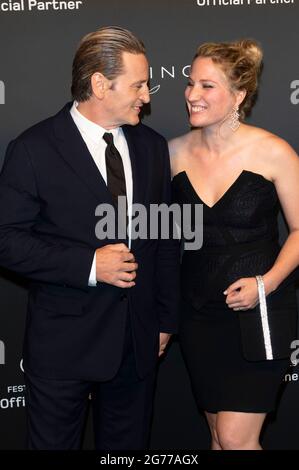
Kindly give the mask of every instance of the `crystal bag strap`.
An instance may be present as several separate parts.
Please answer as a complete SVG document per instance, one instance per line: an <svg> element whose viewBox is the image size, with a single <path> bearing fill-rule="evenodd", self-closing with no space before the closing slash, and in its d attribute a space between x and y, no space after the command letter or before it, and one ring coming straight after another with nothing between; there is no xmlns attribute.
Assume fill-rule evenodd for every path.
<svg viewBox="0 0 299 470"><path fill-rule="evenodd" d="M271 337L269 325L267 308L264 283L263 279L261 275L255 276L257 282L259 299L259 304L260 312L262 327L264 343L266 354L266 360L272 360L273 358L272 346L271 341Z"/></svg>

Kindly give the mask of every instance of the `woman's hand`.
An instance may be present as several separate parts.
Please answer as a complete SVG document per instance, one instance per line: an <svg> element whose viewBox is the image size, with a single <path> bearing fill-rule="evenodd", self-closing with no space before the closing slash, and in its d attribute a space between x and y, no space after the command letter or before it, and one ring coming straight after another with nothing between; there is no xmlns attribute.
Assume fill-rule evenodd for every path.
<svg viewBox="0 0 299 470"><path fill-rule="evenodd" d="M232 284L223 292L226 297L226 302L229 308L231 308L236 311L241 310L246 310L254 308L259 302L258 290L257 283L255 277L250 277L248 278L242 278L238 280Z"/></svg>

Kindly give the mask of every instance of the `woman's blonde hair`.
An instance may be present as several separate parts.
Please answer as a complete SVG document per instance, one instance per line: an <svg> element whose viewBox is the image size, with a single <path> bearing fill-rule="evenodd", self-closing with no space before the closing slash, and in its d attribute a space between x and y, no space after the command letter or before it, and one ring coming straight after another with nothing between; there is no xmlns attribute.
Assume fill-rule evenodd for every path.
<svg viewBox="0 0 299 470"><path fill-rule="evenodd" d="M261 47L255 40L249 39L243 39L238 41L223 43L205 43L199 46L194 57L193 61L200 57L205 57L210 58L215 64L219 65L225 74L230 84L232 90L246 90L246 95L243 101L240 105L239 110L241 119L244 119L250 112L254 104L257 93L258 85L258 81L262 66L262 61L263 53Z"/></svg>

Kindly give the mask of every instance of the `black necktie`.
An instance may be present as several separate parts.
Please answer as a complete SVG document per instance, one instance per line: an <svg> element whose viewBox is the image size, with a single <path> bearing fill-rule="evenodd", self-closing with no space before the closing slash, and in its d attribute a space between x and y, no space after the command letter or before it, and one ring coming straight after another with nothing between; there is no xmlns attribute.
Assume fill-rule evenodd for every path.
<svg viewBox="0 0 299 470"><path fill-rule="evenodd" d="M123 164L122 159L117 149L114 144L113 139L113 133L104 133L103 138L107 144L105 152L106 165L107 179L107 185L108 189L112 196L114 203L117 207L118 200L118 196L126 196L126 184Z"/></svg>

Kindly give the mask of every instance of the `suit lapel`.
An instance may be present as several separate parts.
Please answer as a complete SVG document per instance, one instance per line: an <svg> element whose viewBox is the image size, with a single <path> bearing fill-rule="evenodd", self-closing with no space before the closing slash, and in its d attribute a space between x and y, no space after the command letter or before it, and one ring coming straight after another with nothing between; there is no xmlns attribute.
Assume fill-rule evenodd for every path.
<svg viewBox="0 0 299 470"><path fill-rule="evenodd" d="M133 184L133 204L144 204L146 207L146 199L149 170L147 166L148 160L146 156L147 149L145 139L140 134L134 126L122 126L127 142L129 150L131 163ZM132 250L134 251L140 241L139 239L133 240L132 238L131 245Z"/></svg>
<svg viewBox="0 0 299 470"><path fill-rule="evenodd" d="M81 135L70 114L70 110L71 104L67 104L54 118L54 131L59 152L63 158L90 190L99 202L113 203L112 198L108 190L105 182L92 157Z"/></svg>
<svg viewBox="0 0 299 470"><path fill-rule="evenodd" d="M133 203L137 203L142 204L145 200L146 189L147 179L146 177L148 173L147 171L146 164L147 159L144 158L146 150L146 145L137 132L133 126L126 126L126 125L122 127L128 145L131 163L132 172L133 188Z"/></svg>
<svg viewBox="0 0 299 470"><path fill-rule="evenodd" d="M99 203L108 203L113 205L113 200L105 182L92 157L82 137L69 112L72 104L68 103L54 118L54 132L56 139L56 143L58 150L62 157L89 189L95 197ZM147 151L146 143L143 136L132 126L126 125L122 127L128 146L132 169L133 191L133 203L144 204L147 191L149 169L147 165L149 159L144 157ZM131 243L135 243L133 239Z"/></svg>

